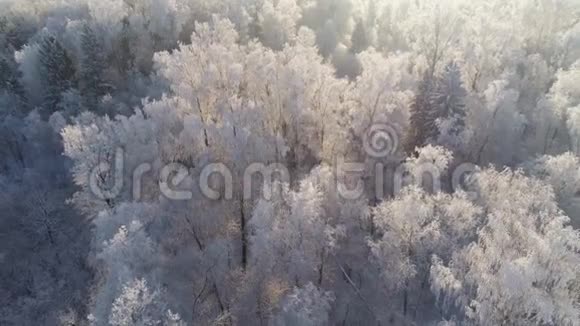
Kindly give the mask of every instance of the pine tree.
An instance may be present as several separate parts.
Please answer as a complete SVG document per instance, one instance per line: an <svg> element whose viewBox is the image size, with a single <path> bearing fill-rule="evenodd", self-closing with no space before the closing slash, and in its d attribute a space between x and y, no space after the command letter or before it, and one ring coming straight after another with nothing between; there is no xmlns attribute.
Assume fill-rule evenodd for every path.
<svg viewBox="0 0 580 326"><path fill-rule="evenodd" d="M428 143L433 137L437 135L437 127L436 122L437 116L432 107L430 99L430 95L434 86L432 74L426 72L420 83L411 108L410 127L405 143L405 149L407 153L413 153L417 147L420 147Z"/></svg>
<svg viewBox="0 0 580 326"><path fill-rule="evenodd" d="M17 70L9 62L6 58L0 57L0 91L4 90L11 94L15 95L22 101L24 101L24 90L19 80L19 74Z"/></svg>
<svg viewBox="0 0 580 326"><path fill-rule="evenodd" d="M431 73L426 73L420 84L411 109L410 130L406 142L405 150L409 153L413 153L416 147L420 147L432 142L437 142L443 132L446 136L457 137L464 128L466 112L465 111L465 100L466 92L462 85L460 68L452 62L446 66L442 75L437 78L433 78Z"/></svg>
<svg viewBox="0 0 580 326"><path fill-rule="evenodd" d="M259 38L260 35L262 35L262 28L260 24L260 13L258 8L257 7L257 3L256 3L249 5L248 9L247 9L250 20L248 26L248 35L249 39L254 39Z"/></svg>
<svg viewBox="0 0 580 326"><path fill-rule="evenodd" d="M107 93L107 87L103 75L106 65L105 59L100 42L98 40L92 28L87 23L83 27L81 38L81 48L82 52L81 57L79 79L79 89L83 99L83 105L89 110L96 110L98 103L98 99Z"/></svg>
<svg viewBox="0 0 580 326"><path fill-rule="evenodd" d="M118 38L117 43L114 50L115 52L115 64L119 73L123 76L127 75L133 68L135 64L135 57L132 52L132 48L133 30L128 18L125 18L122 23L123 25L122 30Z"/></svg>
<svg viewBox="0 0 580 326"><path fill-rule="evenodd" d="M40 41L40 67L42 83L44 90L44 108L50 112L55 111L58 104L62 98L62 93L75 86L76 72L73 62L65 49L59 41L53 35L47 35Z"/></svg>
<svg viewBox="0 0 580 326"><path fill-rule="evenodd" d="M360 19L356 24L353 33L351 37L351 44L352 42L351 50L355 53L359 53L365 50L369 47L370 43L364 22Z"/></svg>
<svg viewBox="0 0 580 326"><path fill-rule="evenodd" d="M458 135L464 127L466 114L465 109L465 97L467 93L463 86L461 78L461 72L457 64L452 62L447 65L443 74L438 80L430 96L430 105L436 113L438 119L452 121L452 125L447 132L454 136Z"/></svg>

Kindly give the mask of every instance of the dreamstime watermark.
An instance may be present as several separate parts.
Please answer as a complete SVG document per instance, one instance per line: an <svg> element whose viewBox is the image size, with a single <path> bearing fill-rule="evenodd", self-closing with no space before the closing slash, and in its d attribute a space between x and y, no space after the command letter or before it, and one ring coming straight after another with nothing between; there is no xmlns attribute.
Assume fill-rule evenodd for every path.
<svg viewBox="0 0 580 326"><path fill-rule="evenodd" d="M367 155L374 158L385 158L396 154L396 153L399 148L399 138L397 130L395 127L389 124L373 124L366 132L363 138L363 146Z"/></svg>
<svg viewBox="0 0 580 326"><path fill-rule="evenodd" d="M258 162L250 164L242 169L234 168L219 162L209 164L200 169L189 168L181 163L171 163L154 169L154 163L142 163L132 169L129 176L126 172L126 164L125 150L117 148L111 161L100 162L89 172L89 188L93 195L102 200L113 200L128 192L134 201L142 201L145 176L154 176L158 192L167 199L177 201L193 200L194 196L193 186L197 187L198 191L206 200L232 200L236 198L251 200L259 193L265 200L270 200L277 184L291 184L291 173L286 165L279 163L266 164ZM406 187L413 184L421 186L431 193L441 192L444 187L443 180L447 180L445 187L451 187L451 191L462 191L473 197L475 193L470 191L470 176L478 170L474 164L461 164L450 173L446 173L432 163L412 164L404 162L395 165L384 163L380 160L393 157L399 150L400 139L396 128L388 124L376 124L371 126L363 136L363 146L365 154L376 161L369 170L368 162L349 162L343 157L337 157L335 162L333 182L340 197L345 200L358 200L368 193L369 183L373 189L377 200L385 199L386 188L395 196ZM256 187L256 179L261 180L260 187ZM130 183L132 189L126 189L126 183Z"/></svg>

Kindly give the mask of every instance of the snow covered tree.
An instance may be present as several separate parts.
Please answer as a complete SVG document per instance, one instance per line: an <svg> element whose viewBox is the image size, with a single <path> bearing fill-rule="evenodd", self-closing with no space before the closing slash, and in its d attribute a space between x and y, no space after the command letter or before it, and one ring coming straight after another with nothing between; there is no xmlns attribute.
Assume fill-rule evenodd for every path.
<svg viewBox="0 0 580 326"><path fill-rule="evenodd" d="M329 315L331 308L331 304L334 298L332 293L323 291L315 287L312 283L309 283L302 288L295 288L293 292L285 299L281 311L274 321L273 325L282 326L296 326L300 325L311 326L329 324Z"/></svg>
<svg viewBox="0 0 580 326"><path fill-rule="evenodd" d="M41 76L42 85L44 89L44 107L46 111L50 113L55 111L57 106L62 98L62 94L69 89L75 86L76 80L76 70L72 60L67 51L55 36L49 34L44 35L40 43L39 54Z"/></svg>
<svg viewBox="0 0 580 326"><path fill-rule="evenodd" d="M85 220L66 202L75 190L68 177L67 165L62 159L62 146L57 127L44 120L34 111L21 119L16 114L0 118L0 181L3 191L0 197L0 208L3 212L0 222L0 246L6 249L0 250L0 289L0 324L11 325L32 324L41 319L50 325L58 325L59 315L67 311L72 311L82 317L85 311L85 303L89 292L85 285L90 284L92 272L86 261L90 246L91 233ZM56 115L51 121L57 120Z"/></svg>
<svg viewBox="0 0 580 326"><path fill-rule="evenodd" d="M402 315L410 319L417 318L417 312L433 306L434 299L430 296L428 288L432 256L435 255L449 259L457 249L468 244L474 239L475 231L480 219L481 209L473 204L462 194L454 196L442 194L430 195L414 185L403 190L395 200L384 202L376 208L374 213L380 236L377 240L368 242L372 253L371 258L380 269L382 277L381 281L387 291L396 293L401 295L392 299L400 305L392 309L400 309Z"/></svg>
<svg viewBox="0 0 580 326"><path fill-rule="evenodd" d="M431 142L438 133L438 128L436 124L437 117L437 113L430 100L433 90L435 82L430 74L426 72L420 82L410 109L410 121L409 130L405 139L405 151L409 154L413 153L417 147L421 147Z"/></svg>
<svg viewBox="0 0 580 326"><path fill-rule="evenodd" d="M323 186L319 184L318 177L328 176L328 169L315 170L312 175L301 182L300 187L297 191L289 191L288 185L281 185L274 201L270 202L262 200L257 204L251 222L254 235L252 238L254 263L262 271L271 270L278 275L284 275L286 281L304 283L309 280L321 285L323 282L329 258L336 249L339 241L344 234L344 226L330 216L324 216L324 210L327 206ZM295 252L291 253L284 251L285 247L301 248Z"/></svg>
<svg viewBox="0 0 580 326"><path fill-rule="evenodd" d="M579 129L579 117L576 109L580 106L580 88L577 81L580 80L580 59L567 70L560 70L556 75L557 79L547 95L547 99L542 108L550 113L554 118L553 127L546 136L549 148L567 140L570 142L569 149L573 152L578 154L580 152Z"/></svg>
<svg viewBox="0 0 580 326"><path fill-rule="evenodd" d="M4 57L0 56L0 90L3 90L19 98L21 101L24 100L25 94L24 90L20 82L19 77L19 73L14 64L13 64Z"/></svg>
<svg viewBox="0 0 580 326"><path fill-rule="evenodd" d="M164 312L162 307L158 301L159 294L155 292L151 293L147 285L146 279L137 279L123 286L122 294L114 300L109 322L112 326L130 326L134 325L145 326L152 326L161 324L164 316Z"/></svg>
<svg viewBox="0 0 580 326"><path fill-rule="evenodd" d="M523 165L531 175L545 181L552 186L555 196L560 208L563 209L572 220L572 224L576 227L580 227L580 203L577 197L578 192L580 189L580 163L577 157L569 152L558 156L546 156L539 158L528 164Z"/></svg>
<svg viewBox="0 0 580 326"><path fill-rule="evenodd" d="M465 107L465 98L467 94L462 85L461 74L458 65L452 62L446 66L441 76L431 77L429 72L425 73L421 81L410 109L410 124L405 146L407 153L412 153L416 147L420 147L430 143L439 143L447 145L455 150L461 142L462 131L464 131L466 114Z"/></svg>
<svg viewBox="0 0 580 326"><path fill-rule="evenodd" d="M356 24L351 39L352 44L351 49L354 53L359 53L365 50L369 47L370 43L369 39L367 34L366 27L362 20L359 20Z"/></svg>
<svg viewBox="0 0 580 326"><path fill-rule="evenodd" d="M488 85L482 96L469 102L474 108L469 110L468 127L472 133L469 145L471 160L482 165L490 163L510 166L519 163L526 159L525 149L522 145L522 136L526 128L526 118L520 111L517 105L520 93L509 86L508 80L496 80Z"/></svg>
<svg viewBox="0 0 580 326"><path fill-rule="evenodd" d="M438 298L446 318L454 316L465 323L471 322L481 325L495 325L503 323L513 325L542 325L549 324L576 325L579 316L578 301L579 275L576 267L580 260L578 249L580 245L578 232L568 226L569 220L557 207L552 190L540 181L526 178L521 172L487 170L476 176L480 196L475 202L485 209L484 224L478 229L476 241L456 251L450 261L436 259L431 271L431 288Z"/></svg>
<svg viewBox="0 0 580 326"><path fill-rule="evenodd" d="M88 110L95 111L99 103L99 99L106 94L108 88L104 78L104 74L107 67L103 50L103 46L99 41L92 27L85 22L82 30L81 39L81 56L79 74L79 88L80 92L83 97L83 104Z"/></svg>
<svg viewBox="0 0 580 326"><path fill-rule="evenodd" d="M296 26L298 21L301 16L301 11L296 0L281 0L277 1L267 0L263 0L258 18L259 26L261 33L260 37L264 45L268 46L276 50L282 50L286 43L293 41L296 36L297 30Z"/></svg>
<svg viewBox="0 0 580 326"><path fill-rule="evenodd" d="M438 134L436 138L437 143L449 146L452 149L461 149L461 144L468 141L460 139L464 137L466 113L465 100L467 93L463 87L461 72L458 65L452 62L446 66L442 76L438 78L434 87L433 91L430 95L430 105L436 112L437 118L436 123L438 127Z"/></svg>

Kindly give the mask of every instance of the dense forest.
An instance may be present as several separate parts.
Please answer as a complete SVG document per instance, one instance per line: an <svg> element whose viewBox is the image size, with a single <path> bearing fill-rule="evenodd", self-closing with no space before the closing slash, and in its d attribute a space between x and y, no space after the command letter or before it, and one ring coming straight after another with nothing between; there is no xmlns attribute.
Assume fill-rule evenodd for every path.
<svg viewBox="0 0 580 326"><path fill-rule="evenodd" d="M65 326L306 325L580 326L580 0L0 0L0 326Z"/></svg>

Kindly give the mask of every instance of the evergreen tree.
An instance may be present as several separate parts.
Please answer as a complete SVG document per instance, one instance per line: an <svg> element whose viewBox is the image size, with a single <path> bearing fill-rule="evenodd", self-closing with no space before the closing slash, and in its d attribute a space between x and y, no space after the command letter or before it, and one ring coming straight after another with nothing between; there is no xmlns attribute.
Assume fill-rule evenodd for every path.
<svg viewBox="0 0 580 326"><path fill-rule="evenodd" d="M420 147L428 143L433 137L437 135L437 127L436 122L437 116L433 109L430 99L431 95L430 95L434 87L433 78L429 72L426 72L420 83L412 105L410 109L410 126L405 143L405 151L408 153L413 153L417 147Z"/></svg>
<svg viewBox="0 0 580 326"><path fill-rule="evenodd" d="M430 104L440 121L446 120L452 122L452 126L450 126L446 132L453 136L457 136L465 126L465 97L467 93L463 86L461 78L461 72L457 64L453 62L447 65L443 74L438 80L430 96ZM438 132L443 132L440 127Z"/></svg>
<svg viewBox="0 0 580 326"><path fill-rule="evenodd" d="M79 79L79 87L84 107L90 110L96 110L98 103L98 99L107 93L107 87L103 75L106 65L105 59L100 42L98 40L96 35L91 27L87 23L83 27L81 38L81 57Z"/></svg>
<svg viewBox="0 0 580 326"><path fill-rule="evenodd" d="M441 136L450 137L455 137L459 136L465 125L465 100L466 92L462 85L460 68L453 62L447 65L442 75L434 79L430 73L426 73L420 84L411 109L410 130L407 138L405 150L409 153L414 152L415 148L426 145L431 142L438 142Z"/></svg>
<svg viewBox="0 0 580 326"><path fill-rule="evenodd" d="M351 44L352 42L351 50L355 53L359 53L365 50L370 46L370 42L368 37L366 28L364 22L360 19L356 24L353 32L351 38Z"/></svg>
<svg viewBox="0 0 580 326"><path fill-rule="evenodd" d="M62 98L62 93L75 86L76 71L73 62L65 49L59 41L53 35L47 35L41 40L40 47L40 67L42 83L44 90L44 108L50 112L55 111L58 104Z"/></svg>
<svg viewBox="0 0 580 326"><path fill-rule="evenodd" d="M122 76L126 76L133 68L135 63L135 57L132 51L132 46L133 32L132 27L128 19L126 17L122 23L123 25L122 30L119 36L118 35L117 43L114 50L115 52L115 56L114 58L117 69Z"/></svg>
<svg viewBox="0 0 580 326"><path fill-rule="evenodd" d="M0 91L6 91L10 94L17 96L20 100L24 101L24 90L19 80L19 74L16 68L12 65L9 62L6 58L0 56Z"/></svg>

